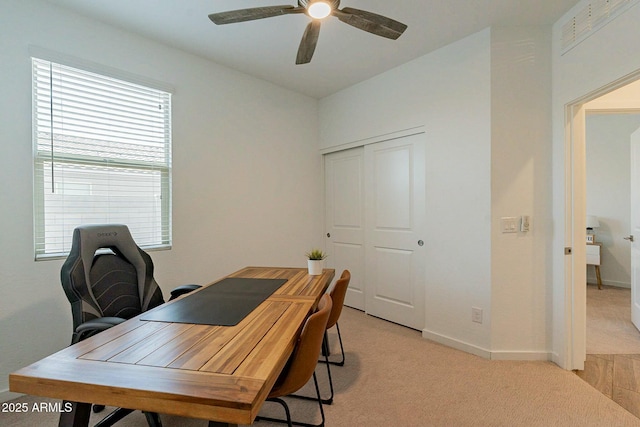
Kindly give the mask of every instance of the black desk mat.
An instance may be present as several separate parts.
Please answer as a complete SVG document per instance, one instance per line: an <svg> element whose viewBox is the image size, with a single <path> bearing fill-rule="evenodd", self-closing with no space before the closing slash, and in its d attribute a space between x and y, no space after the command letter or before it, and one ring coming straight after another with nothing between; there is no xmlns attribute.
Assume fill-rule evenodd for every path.
<svg viewBox="0 0 640 427"><path fill-rule="evenodd" d="M170 304L160 306L145 313L140 319L146 321L152 321L230 326L236 325L287 281L286 279L226 278L195 293L184 297Z"/></svg>

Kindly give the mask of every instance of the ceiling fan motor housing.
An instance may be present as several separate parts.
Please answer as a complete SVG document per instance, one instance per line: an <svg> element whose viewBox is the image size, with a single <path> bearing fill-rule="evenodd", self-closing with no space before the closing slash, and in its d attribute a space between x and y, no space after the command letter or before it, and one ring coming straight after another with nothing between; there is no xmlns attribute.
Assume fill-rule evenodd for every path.
<svg viewBox="0 0 640 427"><path fill-rule="evenodd" d="M322 1L326 3L330 6L332 10L334 10L338 8L340 3L340 0L298 0L298 4L300 7L304 7L306 10L313 3L317 1Z"/></svg>

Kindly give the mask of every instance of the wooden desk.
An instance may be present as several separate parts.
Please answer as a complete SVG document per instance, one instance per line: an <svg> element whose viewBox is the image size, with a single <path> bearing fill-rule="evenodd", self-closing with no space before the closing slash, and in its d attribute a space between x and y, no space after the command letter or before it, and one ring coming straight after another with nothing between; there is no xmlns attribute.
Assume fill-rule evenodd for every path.
<svg viewBox="0 0 640 427"><path fill-rule="evenodd" d="M141 321L139 316L45 358L10 375L10 391L80 402L73 413L61 413L60 426L87 426L91 403L211 420L210 425L251 424L291 353L302 325L333 279L335 271L327 268L320 276L309 276L306 269L290 268L248 267L226 277L257 278L287 278L287 282L238 324L232 327Z"/></svg>

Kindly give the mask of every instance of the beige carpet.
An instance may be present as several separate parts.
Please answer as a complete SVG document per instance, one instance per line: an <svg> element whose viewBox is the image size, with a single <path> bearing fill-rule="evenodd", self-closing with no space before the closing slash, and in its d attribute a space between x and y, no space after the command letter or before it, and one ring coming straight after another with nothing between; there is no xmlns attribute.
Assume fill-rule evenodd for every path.
<svg viewBox="0 0 640 427"><path fill-rule="evenodd" d="M605 286L600 291L596 285L587 285L587 354L640 354L640 333L631 322L631 311L630 307L631 295L631 289Z"/></svg>
<svg viewBox="0 0 640 427"><path fill-rule="evenodd" d="M436 344L422 338L420 333L371 317L353 309L345 309L340 324L347 352L347 365L333 369L337 397L333 405L326 407L327 426L578 426L640 426L640 420L594 389L571 372L565 371L548 362L524 362L490 361ZM0 426L20 427L27 426L57 425L57 414L30 413L24 414L0 413ZM309 421L313 418L316 410L312 402L296 400L291 402L295 418ZM161 415L164 427L206 427L206 421L179 418ZM124 427L145 426L144 418L139 412L117 424ZM26 397L19 400L29 404L46 400L38 397ZM263 410L278 413L279 408L268 402ZM319 366L318 375L324 379L324 366ZM265 422L259 422L258 426L271 426Z"/></svg>

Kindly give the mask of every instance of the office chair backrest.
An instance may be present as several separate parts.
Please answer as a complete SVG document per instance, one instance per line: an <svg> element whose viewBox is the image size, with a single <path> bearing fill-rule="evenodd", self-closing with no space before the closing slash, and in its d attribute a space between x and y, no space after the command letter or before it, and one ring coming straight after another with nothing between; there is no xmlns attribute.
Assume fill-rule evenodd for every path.
<svg viewBox="0 0 640 427"><path fill-rule="evenodd" d="M350 280L351 276L349 270L344 270L340 278L336 282L333 288L330 293L333 305L332 310L327 323L327 329L333 327L337 322L341 314L342 309L346 293Z"/></svg>
<svg viewBox="0 0 640 427"><path fill-rule="evenodd" d="M303 387L309 380L313 374L316 366L321 347L328 318L331 310L332 302L329 294L324 294L320 301L316 312L309 316L298 339L296 346L288 362L288 364L283 370L268 397L276 397L285 396L293 393Z"/></svg>
<svg viewBox="0 0 640 427"><path fill-rule="evenodd" d="M127 319L163 303L162 292L153 277L153 263L150 257L136 245L126 225L90 225L78 227L74 231L70 253L61 270L61 279L63 288L72 306L74 329L82 323L95 318L106 317L119 317ZM97 254L99 249L108 249Z"/></svg>

